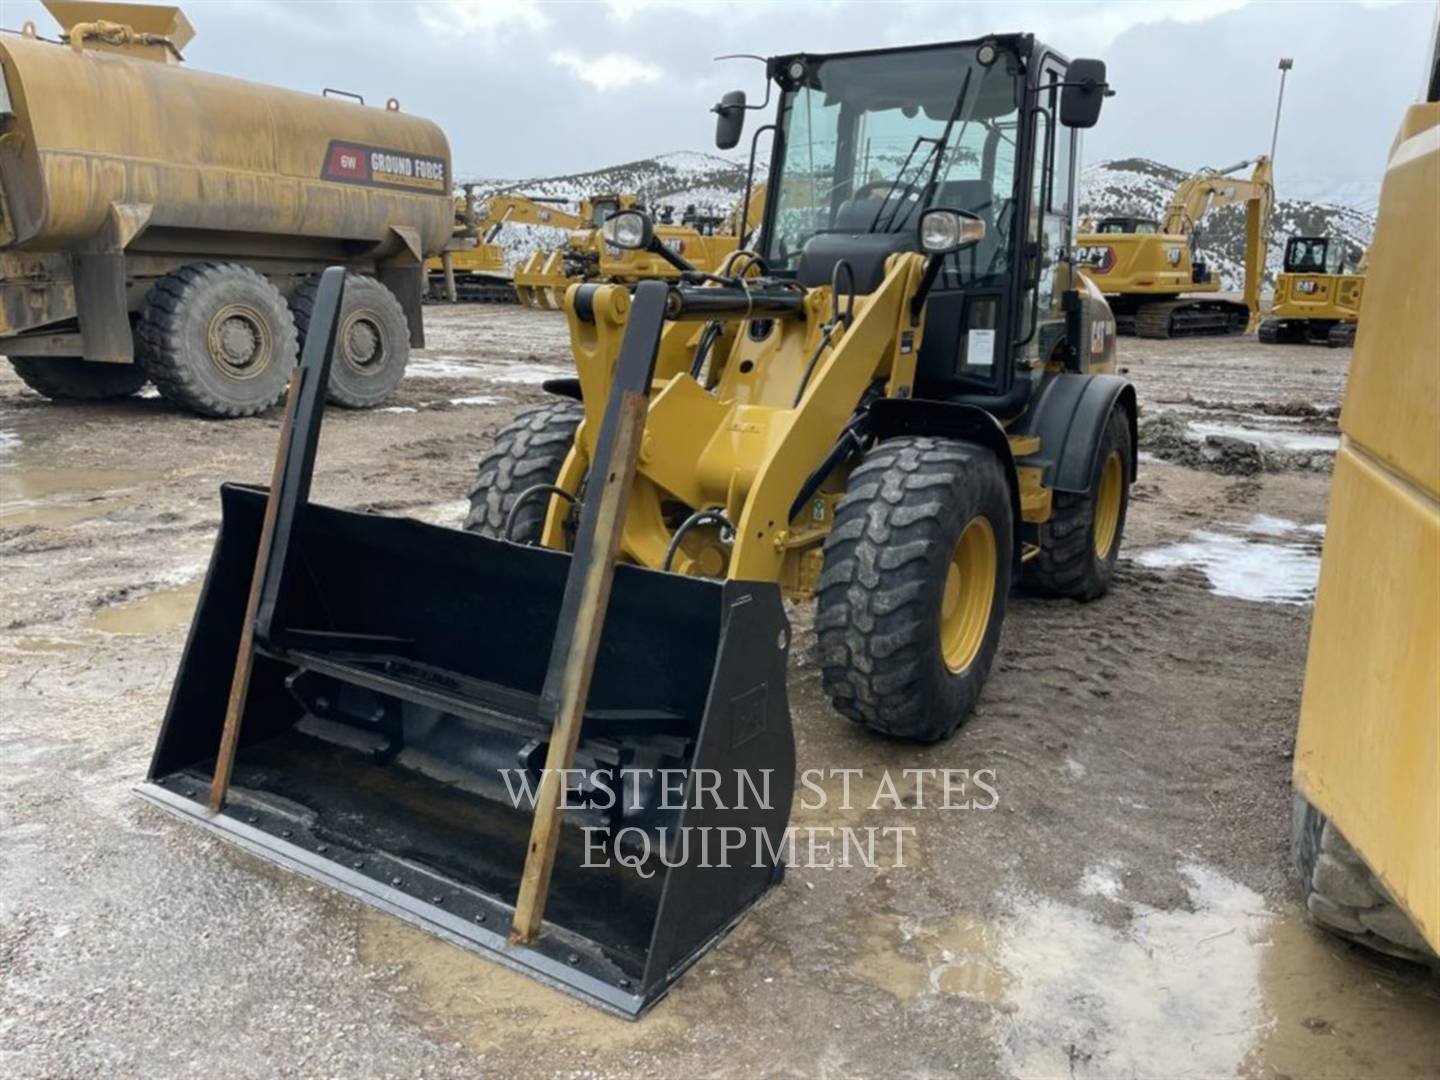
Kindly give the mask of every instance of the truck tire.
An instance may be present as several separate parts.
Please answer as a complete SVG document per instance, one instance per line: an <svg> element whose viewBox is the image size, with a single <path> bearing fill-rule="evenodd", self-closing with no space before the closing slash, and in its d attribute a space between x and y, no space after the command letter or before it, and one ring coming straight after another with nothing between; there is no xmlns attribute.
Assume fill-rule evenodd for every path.
<svg viewBox="0 0 1440 1080"><path fill-rule="evenodd" d="M1108 417L1090 486L1084 493L1053 492L1051 519L1040 528L1040 553L1026 565L1020 587L1031 594L1088 601L1096 599L1108 591L1122 541L1130 493L1131 432L1126 414L1117 406Z"/></svg>
<svg viewBox="0 0 1440 1080"><path fill-rule="evenodd" d="M497 434L493 447L480 458L475 483L470 492L470 508L464 527L469 532L504 540L506 523L519 495L538 484L555 484L584 414L581 403L565 399L523 412ZM530 544L539 543L550 499L532 496L519 508L509 540Z"/></svg>
<svg viewBox="0 0 1440 1080"><path fill-rule="evenodd" d="M151 288L143 303L138 331L140 363L165 399L201 415L216 418L236 418L260 414L282 399L299 352L294 321L282 295L269 280L247 267L223 262L188 265L165 276Z"/></svg>
<svg viewBox="0 0 1440 1080"><path fill-rule="evenodd" d="M1440 959L1332 822L1298 793L1294 795L1291 855L1300 880L1302 900L1311 919L1326 930L1386 954L1440 968Z"/></svg>
<svg viewBox="0 0 1440 1080"><path fill-rule="evenodd" d="M139 391L148 381L147 373L137 364L121 364L90 362L75 357L10 357L10 363L19 378L29 387L49 399L98 401L127 397Z"/></svg>
<svg viewBox="0 0 1440 1080"><path fill-rule="evenodd" d="M1008 484L1000 461L989 448L939 437L905 437L889 440L872 449L851 475L824 547L816 619L824 691L840 714L883 735L925 742L946 738L969 716L978 701L998 646L1010 583L1014 528Z"/></svg>
<svg viewBox="0 0 1440 1080"><path fill-rule="evenodd" d="M381 281L362 275L348 273L336 351L331 368L326 400L346 408L370 408L382 402L402 381L409 358L410 343L409 326L400 302ZM319 284L318 276L302 282L291 295L290 305L302 347L308 332Z"/></svg>

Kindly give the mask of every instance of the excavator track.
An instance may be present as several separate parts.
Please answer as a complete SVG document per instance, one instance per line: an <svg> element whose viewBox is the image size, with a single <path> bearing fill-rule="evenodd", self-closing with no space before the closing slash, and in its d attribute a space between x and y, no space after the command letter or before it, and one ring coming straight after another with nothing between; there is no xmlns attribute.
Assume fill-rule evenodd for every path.
<svg viewBox="0 0 1440 1080"><path fill-rule="evenodd" d="M1342 321L1333 324L1329 329L1325 343L1331 348L1353 347L1355 340L1357 326L1355 322Z"/></svg>
<svg viewBox="0 0 1440 1080"><path fill-rule="evenodd" d="M1172 301L1145 304L1136 309L1134 319L1136 337L1156 339L1195 336L1227 336L1245 333L1250 313L1245 305L1230 301L1180 299Z"/></svg>
<svg viewBox="0 0 1440 1080"><path fill-rule="evenodd" d="M481 277L468 277L457 275L455 281L457 303L517 303L518 299L514 285L507 280ZM447 302L443 275L431 275L427 299L431 302Z"/></svg>

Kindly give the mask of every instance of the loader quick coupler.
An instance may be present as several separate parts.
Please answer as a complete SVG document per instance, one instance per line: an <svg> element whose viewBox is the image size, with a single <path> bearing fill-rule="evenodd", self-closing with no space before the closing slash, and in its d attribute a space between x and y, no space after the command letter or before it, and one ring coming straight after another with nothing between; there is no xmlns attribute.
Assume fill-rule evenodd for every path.
<svg viewBox="0 0 1440 1080"><path fill-rule="evenodd" d="M658 281L637 286L571 554L308 501L344 279L334 268L322 277L309 336L292 387L270 489L228 484L221 489L222 524L142 796L272 861L625 1017L636 1018L779 880L796 765L784 676L790 634L776 583L703 579L616 563L616 547L644 423L660 330L677 294ZM681 296L679 317L706 318L692 307L694 290Z"/></svg>

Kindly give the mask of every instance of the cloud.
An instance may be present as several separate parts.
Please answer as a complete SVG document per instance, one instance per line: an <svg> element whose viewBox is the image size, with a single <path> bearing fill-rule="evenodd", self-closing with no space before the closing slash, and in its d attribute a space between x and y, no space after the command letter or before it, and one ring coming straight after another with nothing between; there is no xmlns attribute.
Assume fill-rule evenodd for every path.
<svg viewBox="0 0 1440 1080"><path fill-rule="evenodd" d="M418 7L420 22L430 33L441 36L461 36L480 39L487 44L493 44L521 32L539 32L547 30L553 23L538 0L432 0Z"/></svg>
<svg viewBox="0 0 1440 1080"><path fill-rule="evenodd" d="M551 62L572 72L575 76L602 92L632 85L654 83L660 79L662 72L658 66L629 54L614 51L590 57L567 51L554 51L550 56Z"/></svg>

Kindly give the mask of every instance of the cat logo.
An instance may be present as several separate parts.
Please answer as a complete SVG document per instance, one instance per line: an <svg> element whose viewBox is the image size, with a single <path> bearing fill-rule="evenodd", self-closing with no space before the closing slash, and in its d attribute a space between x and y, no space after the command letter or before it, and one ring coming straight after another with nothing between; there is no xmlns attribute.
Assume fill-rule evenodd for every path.
<svg viewBox="0 0 1440 1080"><path fill-rule="evenodd" d="M1106 273L1115 267L1116 258L1114 249L1106 245L1083 245L1076 248L1076 259L1084 269L1097 273Z"/></svg>

